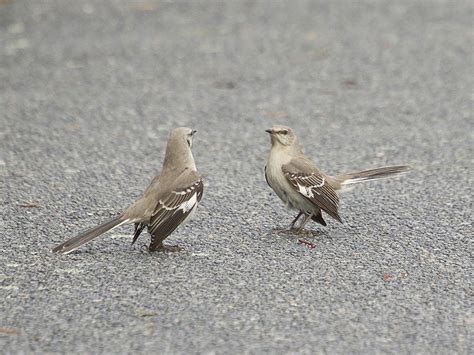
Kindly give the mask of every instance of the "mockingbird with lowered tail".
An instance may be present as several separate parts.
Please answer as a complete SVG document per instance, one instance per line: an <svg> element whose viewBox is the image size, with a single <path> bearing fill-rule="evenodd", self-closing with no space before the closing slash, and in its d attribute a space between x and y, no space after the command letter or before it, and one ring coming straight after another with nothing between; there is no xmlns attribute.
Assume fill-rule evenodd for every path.
<svg viewBox="0 0 474 355"><path fill-rule="evenodd" d="M265 176L268 184L289 208L297 210L298 214L292 222L290 228L294 228L297 221L304 214L304 218L297 229L301 231L308 221L312 220L322 225L327 226L322 214L322 210L333 218L342 223L338 210L339 204L339 198L338 193L351 185L367 181L379 179L404 173L409 170L410 166L391 166L332 176L322 173L309 158L305 156L292 129L281 125L276 125L266 131L271 135L272 145L265 169Z"/></svg>
<svg viewBox="0 0 474 355"><path fill-rule="evenodd" d="M197 131L184 127L173 129L170 135L167 145L164 162L161 173L155 177L142 195L118 216L100 225L85 231L77 236L55 247L52 251L56 253L67 254L73 251L82 245L110 230L124 224L134 223L135 227L132 244L136 241L142 231L146 226L151 236L151 242L149 246L149 251L166 250L179 250L178 246L163 246L163 240L169 236L175 229L186 221L193 213L202 197L203 191L203 185L201 177L197 171L191 150L193 136Z"/></svg>

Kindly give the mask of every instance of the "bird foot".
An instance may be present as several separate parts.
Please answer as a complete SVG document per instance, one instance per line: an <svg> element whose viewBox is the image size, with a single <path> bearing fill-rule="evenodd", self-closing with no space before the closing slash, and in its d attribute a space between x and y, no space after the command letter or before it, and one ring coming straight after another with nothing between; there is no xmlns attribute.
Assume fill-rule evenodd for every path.
<svg viewBox="0 0 474 355"><path fill-rule="evenodd" d="M183 248L177 245L165 245L161 244L156 248L152 250L149 249L150 252L156 252L154 251L165 252L178 252L184 250Z"/></svg>

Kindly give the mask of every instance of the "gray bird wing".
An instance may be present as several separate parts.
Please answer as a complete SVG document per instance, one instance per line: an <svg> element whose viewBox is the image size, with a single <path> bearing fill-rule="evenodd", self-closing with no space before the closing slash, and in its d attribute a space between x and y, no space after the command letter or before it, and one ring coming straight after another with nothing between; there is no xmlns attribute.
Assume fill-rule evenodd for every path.
<svg viewBox="0 0 474 355"><path fill-rule="evenodd" d="M197 179L178 188L173 189L168 193L161 196L150 218L148 228L149 232L152 236L151 244L149 249L153 250L160 245L162 241L166 238L188 217L202 197L203 191L203 186L202 179L196 175Z"/></svg>
<svg viewBox="0 0 474 355"><path fill-rule="evenodd" d="M282 166L282 170L286 178L295 191L299 193L309 201L327 213L332 217L342 223L342 221L338 213L339 199L338 195L328 181L328 177L321 173L307 158L293 158L289 163Z"/></svg>

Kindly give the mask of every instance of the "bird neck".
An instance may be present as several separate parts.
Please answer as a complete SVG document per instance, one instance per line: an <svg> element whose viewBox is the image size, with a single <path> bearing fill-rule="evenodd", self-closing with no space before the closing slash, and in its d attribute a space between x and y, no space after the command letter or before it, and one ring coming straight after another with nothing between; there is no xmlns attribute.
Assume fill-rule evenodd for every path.
<svg viewBox="0 0 474 355"><path fill-rule="evenodd" d="M272 142L271 154L282 154L294 157L302 154L302 150L300 146L296 140L293 144L289 145L284 145L278 142Z"/></svg>
<svg viewBox="0 0 474 355"><path fill-rule="evenodd" d="M193 156L190 148L186 142L182 142L170 144L172 142L169 142L166 150L165 157L163 165L163 172L176 171L180 170L189 169L195 171L197 170L195 164Z"/></svg>

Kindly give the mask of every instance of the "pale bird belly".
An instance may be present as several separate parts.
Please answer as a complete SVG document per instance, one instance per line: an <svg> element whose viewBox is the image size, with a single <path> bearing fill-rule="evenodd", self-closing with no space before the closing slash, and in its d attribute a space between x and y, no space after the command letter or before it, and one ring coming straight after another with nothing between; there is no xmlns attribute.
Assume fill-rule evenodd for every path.
<svg viewBox="0 0 474 355"><path fill-rule="evenodd" d="M288 208L300 210L301 209L311 209L311 204L308 203L305 198L295 191L284 175L281 169L281 165L267 164L267 177L270 185L277 195L283 202Z"/></svg>

